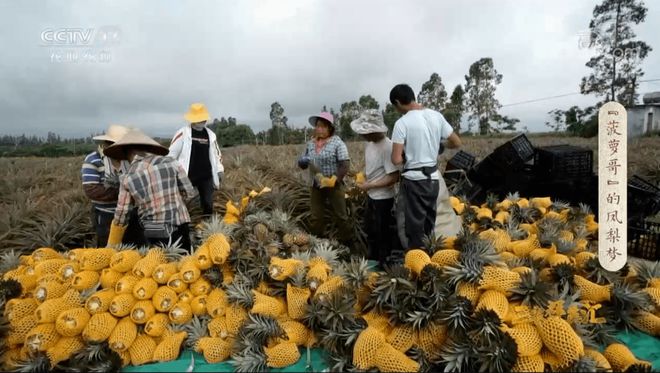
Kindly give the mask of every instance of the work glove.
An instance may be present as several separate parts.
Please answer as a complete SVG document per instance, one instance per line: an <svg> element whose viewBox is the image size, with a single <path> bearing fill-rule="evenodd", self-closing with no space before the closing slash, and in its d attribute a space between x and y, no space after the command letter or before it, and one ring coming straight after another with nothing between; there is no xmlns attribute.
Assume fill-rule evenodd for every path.
<svg viewBox="0 0 660 373"><path fill-rule="evenodd" d="M107 175L104 179L104 187L107 189L118 189L120 185L119 175L115 174L113 175Z"/></svg>
<svg viewBox="0 0 660 373"><path fill-rule="evenodd" d="M114 223L114 220L111 224L111 226L107 243L107 247L112 247L120 245L122 242L124 234L126 230L127 226L121 226Z"/></svg>
<svg viewBox="0 0 660 373"><path fill-rule="evenodd" d="M305 169L309 166L310 160L311 159L307 156L303 156L298 159L298 167L302 168L300 169Z"/></svg>
<svg viewBox="0 0 660 373"><path fill-rule="evenodd" d="M337 180L337 176L335 175L330 176L332 177L321 177L319 181L319 185L321 189L324 188L334 188Z"/></svg>

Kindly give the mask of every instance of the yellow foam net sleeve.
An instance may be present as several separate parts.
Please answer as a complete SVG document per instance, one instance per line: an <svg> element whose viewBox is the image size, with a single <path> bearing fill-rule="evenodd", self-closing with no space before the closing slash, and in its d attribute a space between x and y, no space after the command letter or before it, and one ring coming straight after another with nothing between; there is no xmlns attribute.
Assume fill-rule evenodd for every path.
<svg viewBox="0 0 660 373"><path fill-rule="evenodd" d="M119 321L108 339L108 343L111 349L118 351L125 351L130 348L132 344L135 340L138 332L137 327L127 316Z"/></svg>

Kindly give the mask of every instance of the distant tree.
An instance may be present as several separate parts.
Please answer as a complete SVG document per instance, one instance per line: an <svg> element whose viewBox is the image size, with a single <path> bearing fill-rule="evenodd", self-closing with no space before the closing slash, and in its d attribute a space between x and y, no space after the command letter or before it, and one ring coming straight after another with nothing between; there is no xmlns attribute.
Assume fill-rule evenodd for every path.
<svg viewBox="0 0 660 373"><path fill-rule="evenodd" d="M384 111L383 112L383 116L385 124L388 128L388 132L391 134L396 121L401 117L401 115L392 104L388 103L387 103Z"/></svg>
<svg viewBox="0 0 660 373"><path fill-rule="evenodd" d="M565 113L563 110L555 109L548 112L551 118L551 121L546 121L545 125L551 129L555 132L562 132L566 130Z"/></svg>
<svg viewBox="0 0 660 373"><path fill-rule="evenodd" d="M465 109L464 101L464 97L465 93L461 85L457 85L454 89L450 98L450 101L442 112L446 119L452 126L457 133L460 133L462 116Z"/></svg>
<svg viewBox="0 0 660 373"><path fill-rule="evenodd" d="M362 110L362 108L357 101L349 101L351 102L346 102L341 105L339 117L339 126L341 135L344 140L349 140L355 137L356 135L350 127L350 123L354 120L358 118Z"/></svg>
<svg viewBox="0 0 660 373"><path fill-rule="evenodd" d="M420 93L418 94L417 101L426 107L438 111L444 110L447 98L447 92L443 83L440 77L437 73L433 73L428 80L422 86Z"/></svg>
<svg viewBox="0 0 660 373"><path fill-rule="evenodd" d="M284 114L284 109L277 101L271 104L270 118L273 127L287 127L287 118Z"/></svg>
<svg viewBox="0 0 660 373"><path fill-rule="evenodd" d="M379 109L379 104L375 98L374 98L370 95L364 95L359 98L358 103L361 109L361 110L372 109Z"/></svg>
<svg viewBox="0 0 660 373"><path fill-rule="evenodd" d="M591 39L590 48L596 49L597 55L591 58L585 65L593 70L590 75L582 78L580 86L582 94L594 94L599 97L604 97L606 102L616 100L625 106L631 106L635 104L639 79L644 73L641 67L643 60L652 49L647 43L636 39L636 35L631 27L645 21L648 10L642 0L603 0L601 4L595 6L592 19L589 25Z"/></svg>

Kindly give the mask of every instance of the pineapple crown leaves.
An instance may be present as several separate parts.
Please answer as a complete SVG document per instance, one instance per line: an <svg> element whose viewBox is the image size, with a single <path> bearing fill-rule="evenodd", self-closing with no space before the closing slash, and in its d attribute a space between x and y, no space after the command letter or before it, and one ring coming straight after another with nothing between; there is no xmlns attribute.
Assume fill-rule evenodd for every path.
<svg viewBox="0 0 660 373"><path fill-rule="evenodd" d="M615 272L611 272L603 268L600 264L597 257L586 260L583 270L585 277L586 278L598 284L607 284L619 282L622 280L622 275L621 277L620 271Z"/></svg>
<svg viewBox="0 0 660 373"><path fill-rule="evenodd" d="M312 247L313 257L318 257L322 259L330 266L334 268L338 265L339 261L340 253L335 247L331 241L319 239L314 244Z"/></svg>
<svg viewBox="0 0 660 373"><path fill-rule="evenodd" d="M561 211L566 209L570 209L571 207L569 203L561 200L556 200L550 205L549 209L550 211L561 212Z"/></svg>
<svg viewBox="0 0 660 373"><path fill-rule="evenodd" d="M431 231L430 235L425 235L422 240L423 244L423 249L430 257L436 252L445 248L445 242L446 238L442 235L436 235L435 231Z"/></svg>
<svg viewBox="0 0 660 373"><path fill-rule="evenodd" d="M248 278L243 275L239 274L234 279L231 284L227 285L226 289L227 299L228 303L239 305L246 309L251 309L254 303L254 296L252 292L254 288L254 284L251 279Z"/></svg>
<svg viewBox="0 0 660 373"><path fill-rule="evenodd" d="M507 194L505 198L505 199L510 201L514 203L520 200L520 196L519 192L515 191L517 192L509 193Z"/></svg>
<svg viewBox="0 0 660 373"><path fill-rule="evenodd" d="M327 327L320 330L317 335L321 346L331 354L337 355L352 356L353 351L353 347L360 333L367 327L367 323L362 319L355 319L351 317L346 319L341 327L335 330Z"/></svg>
<svg viewBox="0 0 660 373"><path fill-rule="evenodd" d="M464 339L453 337L441 348L439 355L439 360L442 365L444 365L444 372L470 372L475 371L472 366L476 357L476 352L474 347L468 339Z"/></svg>
<svg viewBox="0 0 660 373"><path fill-rule="evenodd" d="M221 287L224 280L224 276L221 270L218 265L214 265L209 268L201 272L201 276L205 279L210 283L212 287Z"/></svg>
<svg viewBox="0 0 660 373"><path fill-rule="evenodd" d="M28 356L27 360L15 362L13 372L26 373L47 373L51 371L51 363L49 358L46 352L36 351L38 352L30 352Z"/></svg>
<svg viewBox="0 0 660 373"><path fill-rule="evenodd" d="M313 254L309 251L297 251L299 252L295 252L291 253L291 258L294 259L301 261L303 264L307 265Z"/></svg>
<svg viewBox="0 0 660 373"><path fill-rule="evenodd" d="M647 287L650 282L653 278L660 278L660 261L635 260L632 258L633 260L629 260L629 263L636 273L635 282L641 287Z"/></svg>
<svg viewBox="0 0 660 373"><path fill-rule="evenodd" d="M250 313L242 327L243 331L243 335L259 345L266 345L269 340L276 338L285 338L286 334L276 319L273 317Z"/></svg>
<svg viewBox="0 0 660 373"><path fill-rule="evenodd" d="M468 336L479 345L490 345L499 344L502 340L504 334L501 330L502 323L497 313L489 309L480 309L475 312L473 316L473 321L468 332Z"/></svg>
<svg viewBox="0 0 660 373"><path fill-rule="evenodd" d="M267 226L270 221L272 217L270 213L264 210L260 210L253 214L246 216L243 222L245 226L253 227L257 224L263 224Z"/></svg>
<svg viewBox="0 0 660 373"><path fill-rule="evenodd" d="M622 282L618 282L613 284L611 292L611 302L615 309L619 310L623 313L626 310L649 310L652 306L652 301L647 293L640 291L637 287Z"/></svg>
<svg viewBox="0 0 660 373"><path fill-rule="evenodd" d="M222 234L227 237L231 237L236 227L231 224L227 224L222 220L224 219L215 213L211 218L206 220L202 221L201 225L200 230L201 237L203 241L213 234Z"/></svg>
<svg viewBox="0 0 660 373"><path fill-rule="evenodd" d="M477 348L476 363L479 367L479 372L506 372L510 371L517 361L518 347L514 339L509 335L505 333L501 333L501 338L498 343L492 344L480 344Z"/></svg>
<svg viewBox="0 0 660 373"><path fill-rule="evenodd" d="M267 359L262 346L254 346L250 345L231 355L232 358L235 372L265 372L269 370L266 364Z"/></svg>
<svg viewBox="0 0 660 373"><path fill-rule="evenodd" d="M613 324L608 322L609 323L594 323L582 324L579 326L579 330L582 330L584 334L588 336L588 340L595 342L598 350L601 346L605 346L609 345L613 343L622 343L615 337L617 330ZM578 331L578 328L575 329Z"/></svg>
<svg viewBox="0 0 660 373"><path fill-rule="evenodd" d="M20 257L21 253L14 250L3 251L0 255L0 276L7 272L17 268L20 264Z"/></svg>
<svg viewBox="0 0 660 373"><path fill-rule="evenodd" d="M308 270L306 266L298 266L295 273L290 277L290 281L291 285L299 288L303 288L307 286L307 277L306 277Z"/></svg>
<svg viewBox="0 0 660 373"><path fill-rule="evenodd" d="M577 244L573 241L565 240L560 238L560 239L555 240L553 243L555 244L557 253L564 254L568 254L572 253L575 249Z"/></svg>
<svg viewBox="0 0 660 373"><path fill-rule="evenodd" d="M485 206L491 210L492 211L496 211L498 203L499 203L499 198L496 194L492 193L488 193L486 197L485 204Z"/></svg>
<svg viewBox="0 0 660 373"><path fill-rule="evenodd" d="M549 246L554 243L559 239L560 232L563 228L563 224L560 220L553 218L543 218L537 223L538 231L538 238L541 245L545 247Z"/></svg>
<svg viewBox="0 0 660 373"><path fill-rule="evenodd" d="M5 280L0 280L0 301L5 302L9 300L17 297L21 295L22 291L22 286L18 281L11 279Z"/></svg>
<svg viewBox="0 0 660 373"><path fill-rule="evenodd" d="M483 268L487 265L498 266L503 266L504 264L500 256L495 250L492 242L474 237L462 242L461 253L458 266L448 266L444 268L446 274L450 284L454 285L461 281L476 283L480 278L483 272Z"/></svg>
<svg viewBox="0 0 660 373"><path fill-rule="evenodd" d="M473 306L470 300L462 296L452 295L448 300L446 306L443 310L441 320L446 324L450 331L463 335L468 331L473 321L472 317L473 311Z"/></svg>
<svg viewBox="0 0 660 373"><path fill-rule="evenodd" d="M343 278L345 283L349 289L354 291L359 289L366 284L370 274L370 267L368 261L364 258L351 258L350 262L345 262L339 265L336 273Z"/></svg>
<svg viewBox="0 0 660 373"><path fill-rule="evenodd" d="M592 324L576 322L572 324L573 328L582 341L585 347L589 347L598 350L600 349L600 345L596 339L594 333L594 329L587 327Z"/></svg>
<svg viewBox="0 0 660 373"><path fill-rule="evenodd" d="M406 355L419 364L419 373L427 373L432 371L432 367L433 363L430 356L428 356L420 347L414 346L406 352Z"/></svg>
<svg viewBox="0 0 660 373"><path fill-rule="evenodd" d="M169 261L180 261L185 257L189 255L188 250L181 248L181 237L174 242L172 242L171 236L167 244L160 246L162 249L166 259Z"/></svg>
<svg viewBox="0 0 660 373"><path fill-rule="evenodd" d="M513 219L509 219L505 224L504 228L507 232L511 238L512 241L522 240L526 238L527 238L528 235L526 231L520 228L518 223L514 220Z"/></svg>
<svg viewBox="0 0 660 373"><path fill-rule="evenodd" d="M531 306L546 307L552 296L553 285L540 279L537 271L532 270L521 274L521 282L515 288L511 289L512 294L511 299L513 301L521 301L523 305Z"/></svg>
<svg viewBox="0 0 660 373"><path fill-rule="evenodd" d="M349 322L355 319L356 313L354 306L356 301L354 292L349 291L345 287L341 286L339 289L328 296L319 300L317 310L319 319L324 328L334 331L340 331L348 321Z"/></svg>
<svg viewBox="0 0 660 373"><path fill-rule="evenodd" d="M559 285L566 285L573 286L574 282L575 269L572 265L565 263L561 263L551 268L552 275L555 281L559 283Z"/></svg>
<svg viewBox="0 0 660 373"><path fill-rule="evenodd" d="M194 349L198 341L202 338L208 336L208 325L209 319L205 317L194 316L191 321L183 325L183 330L187 332L187 336L184 342L185 347L189 349Z"/></svg>
<svg viewBox="0 0 660 373"><path fill-rule="evenodd" d="M414 293L416 289L416 285L412 281L410 271L401 265L386 268L384 272L380 274L376 280L365 309L370 309L374 308L379 311L383 311L401 301L401 297Z"/></svg>

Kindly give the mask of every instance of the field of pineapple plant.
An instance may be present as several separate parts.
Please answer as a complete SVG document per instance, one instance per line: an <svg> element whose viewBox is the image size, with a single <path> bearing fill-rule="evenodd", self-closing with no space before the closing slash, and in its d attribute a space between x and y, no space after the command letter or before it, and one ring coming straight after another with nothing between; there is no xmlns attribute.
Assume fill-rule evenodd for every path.
<svg viewBox="0 0 660 373"><path fill-rule="evenodd" d="M616 274L600 268L597 256L597 221L587 206L573 206L541 196L510 195L501 200L491 198L479 207L457 197L450 202L463 221L464 229L457 237L428 237L425 247L407 251L401 265L378 269L359 255L365 251L362 219L365 198L348 185L348 205L358 239L353 248L307 234L308 197L306 174L294 166L302 146L228 148L223 154L227 179L215 199L218 216L203 222L198 207L190 206L195 226L194 251L191 255L173 245L165 248L92 248L94 237L89 220L91 207L81 191L79 171L82 159L0 159L4 176L0 181L0 248L0 317L1 371L117 371L140 365L176 360L184 349L196 351L208 363L230 361L235 371L248 372L287 367L299 361L311 347L323 349L324 364L333 371L425 372L435 371L530 372L557 371L652 371L653 350L643 358L618 338L625 331L660 337L660 263L633 259ZM630 145L629 172L660 183L660 138L643 138ZM463 149L481 158L507 139L466 139ZM535 146L570 143L595 149L595 139L531 137ZM353 173L363 169L362 144L350 143ZM443 164L451 156L443 153Z"/></svg>

